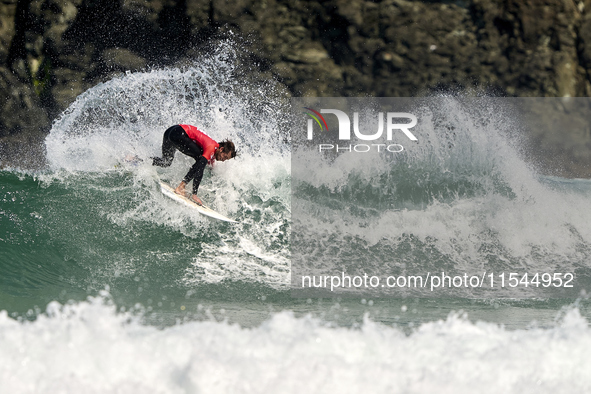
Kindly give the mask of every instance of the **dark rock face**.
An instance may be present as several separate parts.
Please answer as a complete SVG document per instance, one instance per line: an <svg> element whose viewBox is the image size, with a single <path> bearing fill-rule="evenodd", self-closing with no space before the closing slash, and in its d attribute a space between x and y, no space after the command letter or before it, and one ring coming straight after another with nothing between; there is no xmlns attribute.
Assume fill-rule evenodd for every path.
<svg viewBox="0 0 591 394"><path fill-rule="evenodd" d="M173 64L232 32L242 39L245 53L260 78L274 78L293 95L328 96L416 96L443 89L474 89L504 96L591 96L591 12L591 0L491 0L421 1L387 0L380 1L350 0L311 1L297 0L3 0L0 4L0 137L17 140L16 136L47 131L53 118L67 107L80 93L117 73ZM576 132L578 145L591 147L591 136ZM591 153L582 153L582 162L591 162Z"/></svg>

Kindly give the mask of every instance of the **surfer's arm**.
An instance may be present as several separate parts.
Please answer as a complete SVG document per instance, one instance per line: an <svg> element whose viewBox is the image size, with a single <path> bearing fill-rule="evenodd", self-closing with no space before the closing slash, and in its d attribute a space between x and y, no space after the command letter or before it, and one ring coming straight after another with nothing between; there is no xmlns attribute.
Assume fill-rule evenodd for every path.
<svg viewBox="0 0 591 394"><path fill-rule="evenodd" d="M193 180L193 184L192 191L194 195L197 195L198 188L202 179L204 170L207 164L207 159L201 155L190 169L182 181L186 184L192 180Z"/></svg>

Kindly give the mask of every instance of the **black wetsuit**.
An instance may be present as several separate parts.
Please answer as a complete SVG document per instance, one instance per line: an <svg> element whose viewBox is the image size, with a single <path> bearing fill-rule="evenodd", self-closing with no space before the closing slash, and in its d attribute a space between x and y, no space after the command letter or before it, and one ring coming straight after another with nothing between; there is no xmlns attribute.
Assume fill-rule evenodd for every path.
<svg viewBox="0 0 591 394"><path fill-rule="evenodd" d="M190 138L185 131L180 125L176 125L167 129L164 134L162 146L162 157L153 157L153 165L163 167L167 167L171 165L174 157L175 152L177 149L183 153L195 159L195 163L184 177L183 182L188 183L193 180L193 194L197 194L198 189L203 176L203 173L208 161L203 155L203 148Z"/></svg>

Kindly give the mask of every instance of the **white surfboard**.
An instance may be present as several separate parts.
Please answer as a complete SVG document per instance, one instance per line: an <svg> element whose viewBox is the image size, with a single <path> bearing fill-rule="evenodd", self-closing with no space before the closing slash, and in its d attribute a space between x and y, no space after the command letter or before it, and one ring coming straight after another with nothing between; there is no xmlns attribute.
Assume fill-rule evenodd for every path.
<svg viewBox="0 0 591 394"><path fill-rule="evenodd" d="M196 209L199 213L212 218L224 221L234 223L238 223L234 220L230 219L223 215L209 208L204 205L200 205L188 198L184 196L178 194L174 192L174 188L164 182L160 181L161 190L163 194L170 198L191 208Z"/></svg>

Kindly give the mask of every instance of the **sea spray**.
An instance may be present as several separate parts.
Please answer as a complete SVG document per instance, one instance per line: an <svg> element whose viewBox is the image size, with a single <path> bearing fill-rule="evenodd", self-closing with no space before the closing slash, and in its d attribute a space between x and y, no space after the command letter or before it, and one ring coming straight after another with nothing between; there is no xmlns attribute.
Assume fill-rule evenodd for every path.
<svg viewBox="0 0 591 394"><path fill-rule="evenodd" d="M294 154L292 198L293 230L292 260L298 274L291 277L294 288L302 288L300 275L338 275L343 272L360 276L427 275L443 271L455 275L496 275L504 272L534 279L534 286L525 286L501 286L476 293L469 286L436 293L419 289L386 289L390 295L418 294L422 296L460 295L467 297L502 296L529 297L541 294L535 283L536 274L577 276L577 288L568 294L575 296L591 282L586 268L591 254L591 217L587 207L591 194L577 191L585 181L552 188L523 158L520 138L513 135L526 126L516 114L519 103L492 98L431 97L419 99L347 99L352 111L364 108L413 113L419 120L413 131L419 140L410 142L400 131L393 141L406 147L402 152L366 152L347 150L324 152L317 145L331 136L328 131L317 131L312 140L306 138L305 113L293 128ZM311 100L319 112L337 105L335 99L297 99L295 106L309 109ZM375 131L376 114L369 111L362 119L361 129ZM367 290L380 293L386 285ZM342 126L329 124L334 134ZM563 287L558 292L550 291L547 296L562 294ZM372 142L384 145L383 137Z"/></svg>
<svg viewBox="0 0 591 394"><path fill-rule="evenodd" d="M112 277L109 272L132 277L150 260L156 260L158 265L175 260L186 267L186 274L177 276L178 286L187 287L222 280L260 281L274 287L285 287L287 283L290 197L290 180L289 129L284 126L286 120L281 109L288 103L277 91L272 81L250 85L237 78L240 60L230 43L225 43L210 54L181 67L125 74L91 88L83 94L56 120L46 141L47 155L52 171L50 179L80 190L87 188L99 192L88 201L90 212L98 210L98 216L123 230L148 226L165 226L162 232L172 231L194 240L180 250L174 249L179 246L158 244L151 258L140 257L145 251L138 250L122 253L113 264L113 252L104 251L98 277L93 280L97 287L103 281L112 284ZM217 210L238 220L239 224L229 226L211 221L166 199L158 190L155 180L159 178L176 185L192 164L192 160L178 153L171 167L164 169L152 167L150 157L160 155L163 131L171 125L179 123L194 124L218 141L227 138L235 141L239 154L234 160L215 164L211 170L206 172L200 190L201 198ZM138 164L126 162L124 158L129 155L136 155L144 160Z"/></svg>

